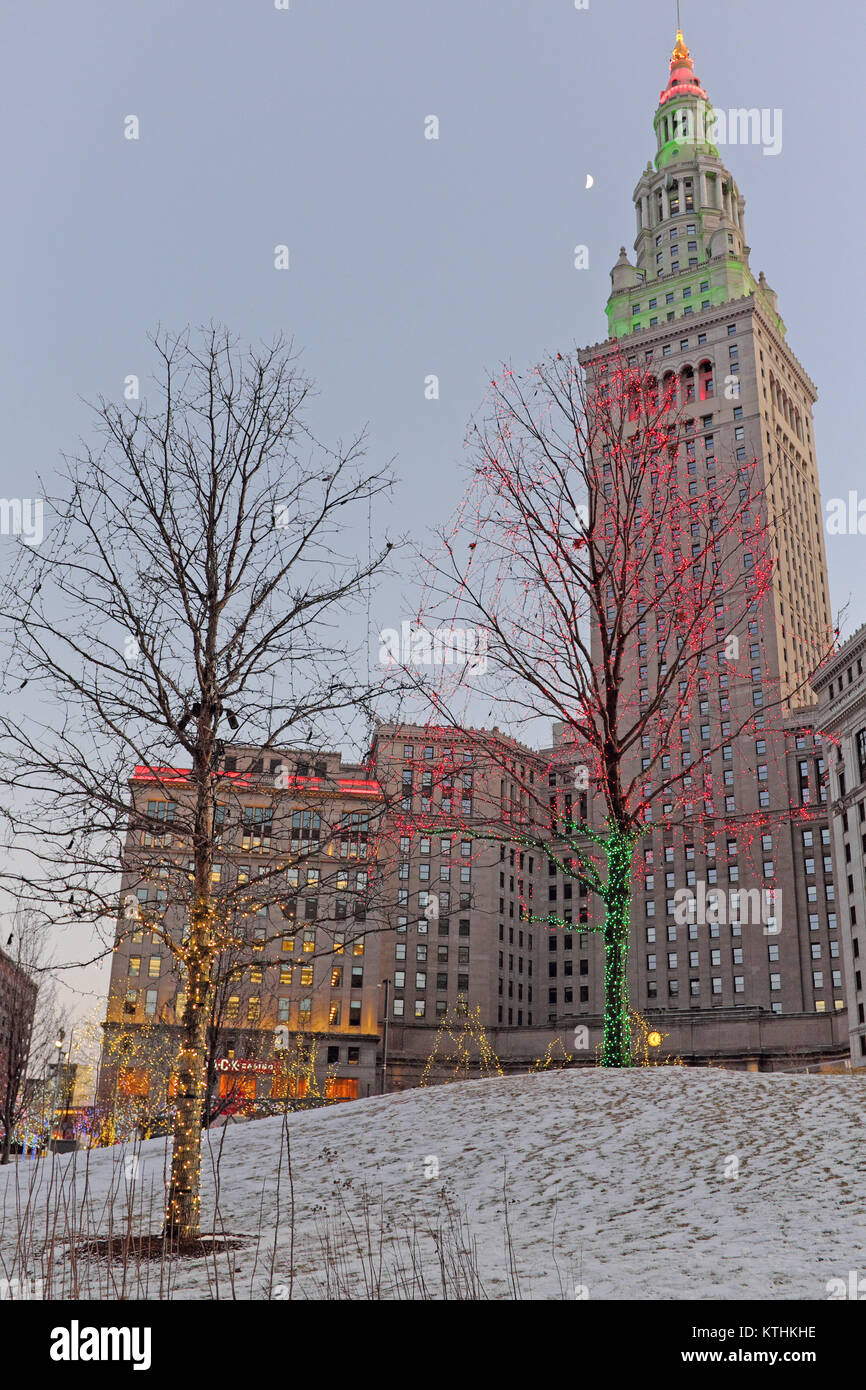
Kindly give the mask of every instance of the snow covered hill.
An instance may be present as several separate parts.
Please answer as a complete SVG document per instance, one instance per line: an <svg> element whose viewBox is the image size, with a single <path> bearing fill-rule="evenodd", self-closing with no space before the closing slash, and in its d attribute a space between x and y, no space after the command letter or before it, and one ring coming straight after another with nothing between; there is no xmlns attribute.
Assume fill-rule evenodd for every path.
<svg viewBox="0 0 866 1390"><path fill-rule="evenodd" d="M251 1237L241 1248L210 1261L182 1262L171 1277L172 1295L264 1298L473 1296L495 1298L677 1299L686 1298L827 1299L827 1281L866 1271L866 1158L864 1152L865 1077L766 1075L674 1068L639 1068L625 1073L573 1070L446 1085L304 1112L287 1118L294 1203L294 1277L290 1273L291 1201L283 1121L273 1118L212 1131L205 1161L204 1226L214 1219L215 1178L218 1172L217 1228ZM114 1183L116 1231L133 1176L135 1225L157 1231L167 1142L153 1139L140 1147L138 1165L120 1148L52 1160L70 1188L73 1159L79 1204L87 1166L89 1224L107 1230L107 1196ZM0 1169L0 1250L9 1271L16 1214L32 1164ZM77 1274L81 1292L106 1292L104 1262L92 1262ZM158 1296L158 1275L138 1271L130 1293ZM50 1160L34 1165L44 1173L33 1212L44 1210ZM60 1294L69 1258L49 1271L52 1293ZM45 1274L36 1245L30 1240L31 1275Z"/></svg>

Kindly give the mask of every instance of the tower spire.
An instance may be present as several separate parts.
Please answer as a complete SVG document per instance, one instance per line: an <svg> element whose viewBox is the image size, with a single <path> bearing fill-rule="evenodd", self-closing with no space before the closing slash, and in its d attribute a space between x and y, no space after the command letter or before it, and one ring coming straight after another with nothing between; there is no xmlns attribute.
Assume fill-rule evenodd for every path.
<svg viewBox="0 0 866 1390"><path fill-rule="evenodd" d="M696 96L706 99L706 94L694 72L693 60L678 23L676 40L670 61L670 76L667 89L661 94L660 101L662 105L673 97L686 96Z"/></svg>

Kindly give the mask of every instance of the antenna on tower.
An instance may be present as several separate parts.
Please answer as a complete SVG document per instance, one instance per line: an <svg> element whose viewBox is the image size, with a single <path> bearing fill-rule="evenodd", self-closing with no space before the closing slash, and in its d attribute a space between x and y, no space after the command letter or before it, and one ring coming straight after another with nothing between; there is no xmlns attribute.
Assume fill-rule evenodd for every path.
<svg viewBox="0 0 866 1390"><path fill-rule="evenodd" d="M677 0L677 26L678 32L681 32L680 9L680 0Z"/></svg>

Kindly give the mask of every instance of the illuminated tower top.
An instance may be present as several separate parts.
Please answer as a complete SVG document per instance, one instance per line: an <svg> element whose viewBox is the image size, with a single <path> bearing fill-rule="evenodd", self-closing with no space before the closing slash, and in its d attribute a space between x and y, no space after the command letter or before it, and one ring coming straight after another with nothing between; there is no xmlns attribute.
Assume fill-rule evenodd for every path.
<svg viewBox="0 0 866 1390"><path fill-rule="evenodd" d="M612 274L612 292L607 305L609 335L618 338L745 297L757 294L780 335L786 333L773 294L762 275L757 281L751 272L745 234L745 201L714 143L728 124L718 119L698 77L682 32L678 28L667 86L661 91L654 121L657 148L654 161L648 162L633 194L636 216L635 262L630 261L623 246Z"/></svg>

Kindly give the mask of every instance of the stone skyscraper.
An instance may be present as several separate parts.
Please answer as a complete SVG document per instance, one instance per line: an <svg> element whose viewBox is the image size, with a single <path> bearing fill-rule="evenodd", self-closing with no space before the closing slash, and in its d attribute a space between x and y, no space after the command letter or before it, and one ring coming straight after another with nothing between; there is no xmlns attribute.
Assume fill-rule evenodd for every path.
<svg viewBox="0 0 866 1390"><path fill-rule="evenodd" d="M717 416L711 442L717 452L741 459L755 454L762 460L779 565L773 588L774 625L761 634L768 666L778 675L783 693L797 692L792 704L813 702L807 679L827 648L831 622L812 417L816 388L788 346L775 295L761 272L756 280L751 270L745 232L745 200L711 139L717 117L694 71L688 48L678 32L666 89L662 91L654 120L657 151L633 191L637 225L634 266L623 250L612 272L612 291L607 308L610 335L618 339L636 337L637 361L671 359L669 366L680 374L684 400L699 403L713 393ZM758 130L747 111L718 115L719 127L730 136Z"/></svg>
<svg viewBox="0 0 866 1390"><path fill-rule="evenodd" d="M843 1021L818 1018L845 1008L827 824L820 814L826 797L822 742L812 729L814 695L807 681L831 643L831 619L812 419L816 388L789 347L774 291L751 270L745 232L745 200L713 139L760 127L743 111L717 119L678 31L666 88L661 92L654 120L656 151L634 189L636 228L633 262L623 247L611 274L607 340L582 350L579 360L588 367L619 359L674 391L685 422L680 485L691 496L734 482L753 459L776 564L767 592L741 636L737 677L729 682L722 657L707 671L689 733L691 753L712 751L714 810L677 833L660 824L641 848L644 862L636 866L631 967L632 1001L637 1008L668 1011L674 1048L693 1055L712 1055L715 1033L753 1038L743 1049L761 1066L784 1055L819 1060L845 1054ZM687 886L724 899L720 922L677 922L674 911L675 890ZM652 686L657 633L652 610L641 627L630 682ZM748 924L739 908L749 890L776 895L778 922ZM753 711L753 727L736 733ZM602 1004L597 984L590 1008Z"/></svg>

